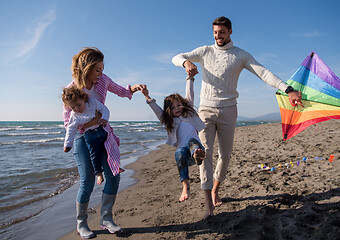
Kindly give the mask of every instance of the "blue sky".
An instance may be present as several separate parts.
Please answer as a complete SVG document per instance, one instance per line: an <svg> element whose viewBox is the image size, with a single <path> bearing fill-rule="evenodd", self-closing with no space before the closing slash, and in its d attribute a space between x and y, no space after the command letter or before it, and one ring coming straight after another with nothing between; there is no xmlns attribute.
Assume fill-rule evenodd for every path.
<svg viewBox="0 0 340 240"><path fill-rule="evenodd" d="M230 18L233 24L233 33L231 37L235 45L248 51L261 63L284 81L288 79L311 51L315 51L332 70L336 75L340 77L340 26L340 1L318 1L314 0L304 1L210 1L196 0L192 1L178 0L126 1L122 0L72 1L67 0L37 1L2 1L0 11L0 113L0 121L17 120L62 120L61 89L71 81L71 58L84 46L98 47L105 55L105 73L120 85L140 83L147 84L151 94L161 105L165 96L177 92L184 95L185 89L185 70L171 64L171 58L178 53L190 51L200 46L214 44L211 23L216 17L225 16ZM240 116L253 117L279 111L275 96L275 89L267 85L244 69L240 77L238 88L239 93L238 108ZM155 116L146 104L142 93L136 93L131 101L109 94L106 103L111 112L111 121L120 120L156 120ZM195 105L199 106L199 98L201 74L195 80Z"/></svg>

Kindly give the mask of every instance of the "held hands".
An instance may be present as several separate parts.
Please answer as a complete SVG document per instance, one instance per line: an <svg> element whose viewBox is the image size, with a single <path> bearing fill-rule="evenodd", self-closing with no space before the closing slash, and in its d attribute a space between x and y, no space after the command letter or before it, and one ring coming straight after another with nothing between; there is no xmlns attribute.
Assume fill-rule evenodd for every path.
<svg viewBox="0 0 340 240"><path fill-rule="evenodd" d="M130 90L132 94L140 90L142 90L143 87L146 87L146 85L142 84L136 84L132 86L131 86Z"/></svg>
<svg viewBox="0 0 340 240"><path fill-rule="evenodd" d="M197 74L198 74L197 66L188 60L186 60L183 64L183 66L185 69L189 77L193 77Z"/></svg>
<svg viewBox="0 0 340 240"><path fill-rule="evenodd" d="M294 90L288 93L289 99L290 102L292 106L300 105L300 106L304 107L303 103L301 101L302 94L301 91L298 91Z"/></svg>

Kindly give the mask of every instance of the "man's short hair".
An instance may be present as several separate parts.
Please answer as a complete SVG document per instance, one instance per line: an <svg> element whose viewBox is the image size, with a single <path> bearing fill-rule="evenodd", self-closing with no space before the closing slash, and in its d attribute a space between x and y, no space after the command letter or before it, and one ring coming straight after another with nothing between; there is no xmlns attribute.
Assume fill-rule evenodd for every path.
<svg viewBox="0 0 340 240"><path fill-rule="evenodd" d="M227 18L223 16L221 17L220 17L214 20L212 24L213 26L216 25L221 25L226 26L229 31L232 27L231 21Z"/></svg>

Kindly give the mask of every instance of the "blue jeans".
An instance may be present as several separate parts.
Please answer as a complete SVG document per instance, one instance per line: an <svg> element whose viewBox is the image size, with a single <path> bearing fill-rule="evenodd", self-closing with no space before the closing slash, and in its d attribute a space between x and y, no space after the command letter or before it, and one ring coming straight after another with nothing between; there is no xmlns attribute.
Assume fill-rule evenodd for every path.
<svg viewBox="0 0 340 240"><path fill-rule="evenodd" d="M194 138L191 138L188 142L187 146L178 148L175 153L175 157L180 177L181 182L186 179L189 179L189 172L188 167L194 165L195 161L192 157L192 156L196 149L203 149L204 151L204 148L200 142Z"/></svg>
<svg viewBox="0 0 340 240"><path fill-rule="evenodd" d="M95 175L94 170L92 165L89 151L85 141L84 135L77 134L77 135L74 141L74 155L78 166L78 170L80 178L80 185L77 196L77 202L83 204L87 203L90 199L91 194L93 190L95 182ZM105 183L103 193L111 195L116 195L118 190L120 179L120 174L113 176L112 172L107 162L107 154L105 150L101 156L101 162L105 177Z"/></svg>
<svg viewBox="0 0 340 240"><path fill-rule="evenodd" d="M102 155L107 152L106 151L104 144L107 138L108 133L101 127L89 130L84 133L85 142L89 150L91 160L95 173L95 175L99 174L103 172L102 165L101 155Z"/></svg>

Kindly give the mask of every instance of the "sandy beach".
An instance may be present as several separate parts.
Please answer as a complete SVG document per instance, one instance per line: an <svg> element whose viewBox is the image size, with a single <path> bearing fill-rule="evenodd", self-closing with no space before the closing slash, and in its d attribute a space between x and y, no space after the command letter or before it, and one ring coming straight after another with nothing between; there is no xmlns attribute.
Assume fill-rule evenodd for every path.
<svg viewBox="0 0 340 240"><path fill-rule="evenodd" d="M137 184L119 193L114 208L114 221L123 228L123 232L118 234L110 234L99 226L100 215L98 207L89 211L89 226L97 235L96 239L224 239L340 239L340 146L340 121L330 120L310 127L288 141L282 142L281 123L241 127L236 128L235 143L226 181L221 185L220 194L223 201L222 206L215 208L213 217L206 220L202 220L204 209L204 197L200 185L198 166L189 167L190 174L191 194L189 200L181 203L178 201L181 191L181 186L179 179L174 157L175 148L167 145L161 145L158 150L152 152L127 167L135 170L134 177L138 180ZM81 239L75 230L60 239ZM260 169L261 164L271 167L276 167L274 171ZM333 162L328 162L331 154L335 156ZM308 157L307 161L303 161L304 157ZM217 157L216 150L213 158ZM76 224L74 220L74 229Z"/></svg>

